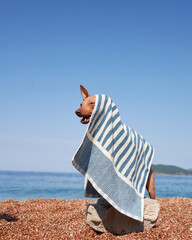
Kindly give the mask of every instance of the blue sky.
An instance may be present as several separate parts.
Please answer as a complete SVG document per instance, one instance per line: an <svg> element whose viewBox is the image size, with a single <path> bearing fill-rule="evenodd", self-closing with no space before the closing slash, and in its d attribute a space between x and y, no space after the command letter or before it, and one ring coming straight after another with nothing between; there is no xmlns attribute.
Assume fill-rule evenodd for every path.
<svg viewBox="0 0 192 240"><path fill-rule="evenodd" d="M99 0L95 1L62 1L35 1L11 1L1 0L0 5L0 149L0 170L54 171L61 172L76 172L71 163L73 156L81 142L86 130L86 126L82 125L74 113L82 100L80 95L79 84L84 85L92 95L97 94L106 94L111 97L120 110L122 121L133 128L154 146L156 151L153 163L175 165L185 168L192 168L192 159L191 155L192 143L192 46L192 1L165 0L159 1Z"/></svg>

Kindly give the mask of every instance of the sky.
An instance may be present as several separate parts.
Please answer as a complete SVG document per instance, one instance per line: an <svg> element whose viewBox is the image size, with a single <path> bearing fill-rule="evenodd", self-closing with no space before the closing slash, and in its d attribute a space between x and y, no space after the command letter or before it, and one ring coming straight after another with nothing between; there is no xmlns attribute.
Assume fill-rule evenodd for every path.
<svg viewBox="0 0 192 240"><path fill-rule="evenodd" d="M160 164L175 165L187 169L192 168L192 139L192 13L192 4L191 0L180 1L176 0L149 1L113 0L82 1L76 0L35 0L31 1L21 0L0 0L0 170L29 171L78 172L70 163L80 144L86 131L87 126L81 124L79 118L74 114L82 101L79 87L80 83L88 90L91 95L100 94L106 94L115 102L120 112L121 120L127 125L135 130L155 147L154 164Z"/></svg>

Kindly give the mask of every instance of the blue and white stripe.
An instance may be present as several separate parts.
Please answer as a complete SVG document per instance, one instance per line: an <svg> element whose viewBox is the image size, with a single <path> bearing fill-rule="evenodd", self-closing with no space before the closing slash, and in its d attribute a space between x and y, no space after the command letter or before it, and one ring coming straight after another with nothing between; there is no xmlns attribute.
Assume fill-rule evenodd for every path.
<svg viewBox="0 0 192 240"><path fill-rule="evenodd" d="M91 119L90 125L88 129L88 136L96 141L101 150L105 148L105 151L109 153L110 158L114 165L116 172L119 172L122 176L126 178L131 185L140 193L143 193L145 189L146 177L149 170L154 153L154 148L148 143L135 131L122 123L120 117L119 112L116 106L108 96L104 95L96 95L97 99L97 104L94 110L93 116Z"/></svg>
<svg viewBox="0 0 192 240"><path fill-rule="evenodd" d="M140 135L135 131L121 122L119 111L114 103L110 98L105 95L96 95L96 103L84 138L81 145L76 153L72 162L75 167L83 174L84 174L87 180L85 186L85 196L92 197L102 196L119 211L124 214L140 221L143 221L143 201L146 183L154 154L154 148Z"/></svg>

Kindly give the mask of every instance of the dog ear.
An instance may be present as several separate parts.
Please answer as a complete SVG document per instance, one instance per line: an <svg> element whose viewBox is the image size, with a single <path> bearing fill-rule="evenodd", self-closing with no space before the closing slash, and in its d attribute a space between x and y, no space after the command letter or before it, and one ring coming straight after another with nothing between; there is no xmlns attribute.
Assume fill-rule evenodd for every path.
<svg viewBox="0 0 192 240"><path fill-rule="evenodd" d="M81 85L80 86L80 91L84 101L87 97L90 97L90 95L86 89Z"/></svg>

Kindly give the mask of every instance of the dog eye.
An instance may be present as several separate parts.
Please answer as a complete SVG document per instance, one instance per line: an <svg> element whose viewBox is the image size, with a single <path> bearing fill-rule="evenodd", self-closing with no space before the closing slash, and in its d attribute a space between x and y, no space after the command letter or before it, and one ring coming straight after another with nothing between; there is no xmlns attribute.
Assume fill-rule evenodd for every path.
<svg viewBox="0 0 192 240"><path fill-rule="evenodd" d="M94 104L94 102L91 102L91 104Z"/></svg>

